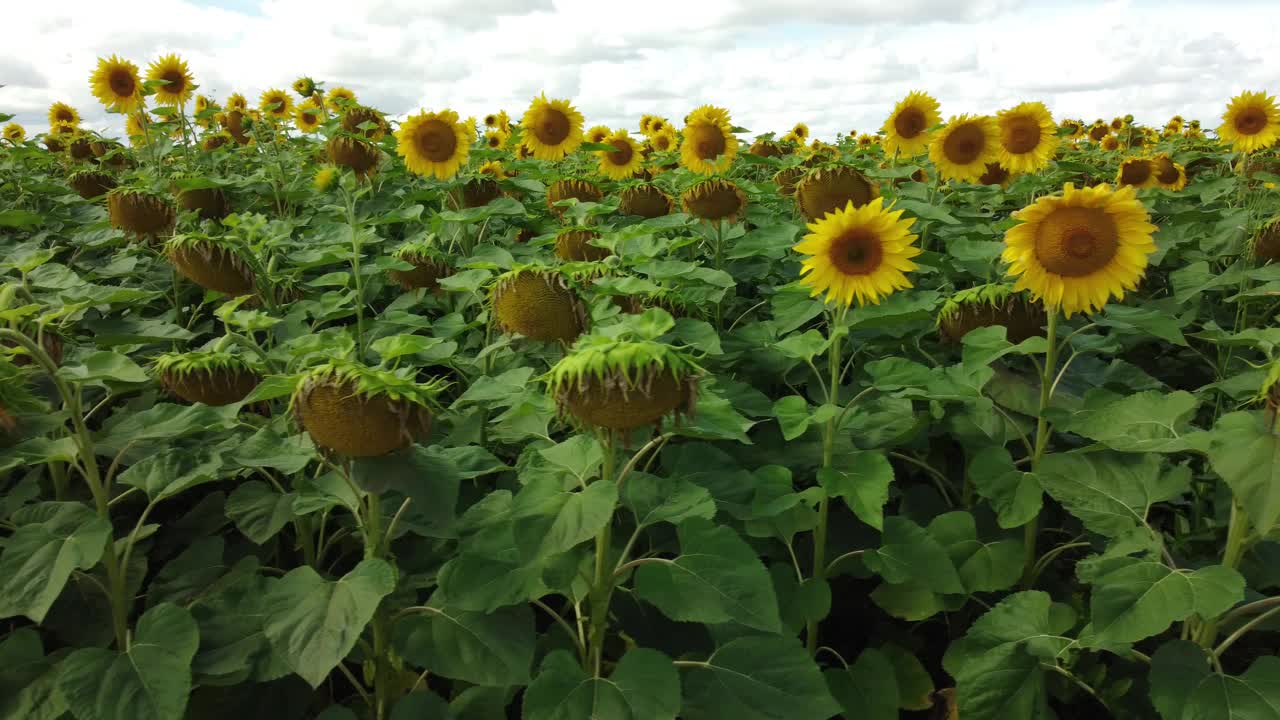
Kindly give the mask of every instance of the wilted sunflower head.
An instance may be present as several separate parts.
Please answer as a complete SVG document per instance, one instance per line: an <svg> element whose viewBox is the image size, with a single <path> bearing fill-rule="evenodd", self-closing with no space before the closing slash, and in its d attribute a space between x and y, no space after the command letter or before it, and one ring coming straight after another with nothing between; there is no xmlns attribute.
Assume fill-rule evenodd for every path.
<svg viewBox="0 0 1280 720"><path fill-rule="evenodd" d="M937 317L938 330L944 339L958 344L968 332L978 328L1000 325L1006 327L1006 339L1014 343L1019 343L1031 337L1044 334L1043 328L1047 320L1043 305L1029 301L1025 294L1017 291L1010 284L992 283L958 291L946 300Z"/></svg>
<svg viewBox="0 0 1280 720"><path fill-rule="evenodd" d="M796 201L802 213L808 221L815 221L832 212L850 205L855 208L864 206L880 195L878 187L854 167L847 166L838 166L827 168L819 168L808 173L795 186Z"/></svg>
<svg viewBox="0 0 1280 720"><path fill-rule="evenodd" d="M159 58L149 66L147 73L147 81L155 83L155 98L157 103L161 105L177 106L182 105L190 98L195 88L194 78L185 62L177 54L169 54Z"/></svg>
<svg viewBox="0 0 1280 720"><path fill-rule="evenodd" d="M913 91L898 103L882 127L885 133L883 142L886 154L913 157L922 153L928 148L930 141L929 130L940 122L939 105L936 99L923 92Z"/></svg>
<svg viewBox="0 0 1280 720"><path fill-rule="evenodd" d="M316 83L311 77L303 76L296 79L292 84L292 88L300 97L307 98L312 96L316 89Z"/></svg>
<svg viewBox="0 0 1280 720"><path fill-rule="evenodd" d="M595 143L603 143L606 138L613 132L608 126L602 125L597 125L586 131L585 136L586 142Z"/></svg>
<svg viewBox="0 0 1280 720"><path fill-rule="evenodd" d="M330 89L325 96L325 102L330 111L335 112L341 112L347 105L356 103L356 96L354 92L346 87L337 86Z"/></svg>
<svg viewBox="0 0 1280 720"><path fill-rule="evenodd" d="M69 124L73 126L79 125L81 119L78 112L71 106L61 101L52 103L48 111L48 123L51 127L60 124Z"/></svg>
<svg viewBox="0 0 1280 720"><path fill-rule="evenodd" d="M979 183L985 185L998 185L1002 187L1007 188L1013 176L1014 175L999 162L987 163L984 173L978 180Z"/></svg>
<svg viewBox="0 0 1280 720"><path fill-rule="evenodd" d="M474 137L474 129L460 121L457 112L446 109L439 112L423 112L406 118L395 134L397 142L397 153L403 157L407 168L417 175L432 175L438 179L445 180L454 176L462 165L466 163Z"/></svg>
<svg viewBox="0 0 1280 720"><path fill-rule="evenodd" d="M1246 91L1232 99L1222 117L1223 122L1216 131L1221 140L1231 144L1233 151L1247 153L1271 147L1280 139L1280 108L1277 108L1275 98L1263 92Z"/></svg>
<svg viewBox="0 0 1280 720"><path fill-rule="evenodd" d="M596 153L599 159L598 168L599 172L609 178L616 180L626 179L642 167L643 161L640 145L630 137L626 130L620 129L612 132L603 139L602 143L614 147L614 151L600 151Z"/></svg>
<svg viewBox="0 0 1280 720"><path fill-rule="evenodd" d="M985 171L986 163L999 160L1001 148L1001 132L996 122L988 116L960 115L950 119L945 127L936 134L931 143L929 154L943 179L971 182L978 180Z"/></svg>
<svg viewBox="0 0 1280 720"><path fill-rule="evenodd" d="M579 341L570 353L557 363L545 377L549 392L562 416L572 415L587 425L613 431L627 431L660 422L663 417L691 415L695 408L698 378L705 373L689 356L671 346L648 340L632 341L590 336Z"/></svg>
<svg viewBox="0 0 1280 720"><path fill-rule="evenodd" d="M25 140L26 134L25 130L22 126L15 122L10 122L4 126L2 133L4 139L12 143L16 144Z"/></svg>
<svg viewBox="0 0 1280 720"><path fill-rule="evenodd" d="M599 202L603 196L599 188L589 182L580 179L566 178L554 182L547 186L546 197L546 203L549 209L558 214L563 213L563 208L558 207L556 203L570 199L575 199L579 202Z"/></svg>
<svg viewBox="0 0 1280 720"><path fill-rule="evenodd" d="M314 98L308 97L299 104L296 111L294 121L297 128L303 132L308 133L316 132L325 121L325 112L323 108Z"/></svg>
<svg viewBox="0 0 1280 720"><path fill-rule="evenodd" d="M109 110L124 113L134 112L142 107L144 102L142 90L143 88L137 65L113 55L109 58L99 58L97 66L90 78L91 89L95 97Z"/></svg>
<svg viewBox="0 0 1280 720"><path fill-rule="evenodd" d="M266 117L276 120L286 120L293 112L293 100L286 91L273 88L265 91L260 97L259 109Z"/></svg>
<svg viewBox="0 0 1280 720"><path fill-rule="evenodd" d="M565 99L549 99L543 94L533 99L520 124L524 131L524 141L535 158L543 160L560 160L578 148L583 140L583 116Z"/></svg>
<svg viewBox="0 0 1280 720"><path fill-rule="evenodd" d="M370 107L359 105L347 105L343 111L341 117L342 128L349 133L362 136L370 141L377 142L384 137L388 129L387 121L380 112Z"/></svg>
<svg viewBox="0 0 1280 720"><path fill-rule="evenodd" d="M732 221L746 210L747 198L737 185L726 180L712 179L695 184L681 196L682 206L688 214L710 222Z"/></svg>
<svg viewBox="0 0 1280 720"><path fill-rule="evenodd" d="M682 164L691 171L703 174L710 174L727 170L736 155L739 143L738 139L732 132L728 111L714 106L704 105L691 112L682 134L683 138L680 148Z"/></svg>

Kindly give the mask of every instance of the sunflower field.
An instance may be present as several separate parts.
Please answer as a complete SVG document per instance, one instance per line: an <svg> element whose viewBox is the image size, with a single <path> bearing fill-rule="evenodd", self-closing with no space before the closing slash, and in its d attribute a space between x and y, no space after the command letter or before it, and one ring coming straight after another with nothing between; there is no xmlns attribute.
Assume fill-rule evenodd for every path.
<svg viewBox="0 0 1280 720"><path fill-rule="evenodd" d="M87 129L75 107L55 102L44 134L8 122L0 142L0 720L495 720L809 720L1130 718L1263 720L1280 718L1280 262L1280 113L1272 96L1250 91L1228 101L1216 129L1175 116L1166 125L1061 119L1031 100L993 115L943 114L931 95L915 91L886 109L884 126L818 141L803 123L777 133L735 126L730 110L705 104L679 119L645 114L635 128L590 127L569 100L545 97L477 119L443 108L392 117L310 77L258 97L206 98L183 59L169 54L143 68L113 55L90 70L93 95L124 121L124 142Z"/></svg>

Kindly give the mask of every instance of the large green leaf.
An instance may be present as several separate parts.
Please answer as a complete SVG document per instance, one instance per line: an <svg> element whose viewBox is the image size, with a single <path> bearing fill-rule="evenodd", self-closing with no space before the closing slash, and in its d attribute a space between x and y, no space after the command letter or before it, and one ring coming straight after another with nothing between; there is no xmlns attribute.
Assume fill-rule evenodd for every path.
<svg viewBox="0 0 1280 720"><path fill-rule="evenodd" d="M703 518L690 518L678 526L681 555L671 560L657 559L636 569L635 586L638 596L654 605L669 617L677 621L713 623L734 621L767 632L778 632L781 628L778 604L768 572L755 552L729 527L715 525Z"/></svg>
<svg viewBox="0 0 1280 720"><path fill-rule="evenodd" d="M238 564L232 574L234 578L215 591L200 598L191 609L200 631L200 648L192 663L193 671L202 684L232 685L244 682L266 682L289 675L291 667L272 645L265 633L264 624L267 620L268 592L276 581L257 574L257 561L251 556Z"/></svg>
<svg viewBox="0 0 1280 720"><path fill-rule="evenodd" d="M704 488L677 477L661 477L640 472L633 472L626 477L622 491L622 501L633 513L639 526L648 526L663 522L677 525L688 518L697 517L713 519L716 513L716 505L710 493Z"/></svg>
<svg viewBox="0 0 1280 720"><path fill-rule="evenodd" d="M500 687L528 684L533 660L536 637L532 612L526 604L503 608L488 614L432 606L429 612L414 615L399 622L395 628L397 648L402 657L434 674L478 685Z"/></svg>
<svg viewBox="0 0 1280 720"><path fill-rule="evenodd" d="M327 581L308 566L294 569L272 584L266 595L264 631L272 646L289 664L292 670L314 687L318 687L328 675L347 655L372 617L381 599L393 591L396 583L395 569L384 560L364 560L348 574L336 581Z"/></svg>
<svg viewBox="0 0 1280 720"><path fill-rule="evenodd" d="M0 642L0 720L57 720L68 710L67 701L57 688L61 668L56 664L57 657L45 657L40 636L34 628L20 628Z"/></svg>
<svg viewBox="0 0 1280 720"><path fill-rule="evenodd" d="M843 670L830 669L823 672L831 693L839 703L847 717L855 717L864 720L899 720L899 695L894 666L884 653L874 648L867 648L859 656L853 665Z"/></svg>
<svg viewBox="0 0 1280 720"><path fill-rule="evenodd" d="M139 619L133 641L125 654L99 648L82 648L69 655L63 662L59 686L74 716L80 720L182 720L191 688L191 663L200 641L197 625L187 610L171 604L160 604L147 611Z"/></svg>
<svg viewBox="0 0 1280 720"><path fill-rule="evenodd" d="M1113 453L1060 453L1045 455L1036 474L1044 491L1061 503L1090 530L1113 538L1145 523L1148 510L1155 503L1178 497L1188 490L1191 472L1185 467L1177 467L1162 473L1160 456L1155 454L1136 455Z"/></svg>
<svg viewBox="0 0 1280 720"><path fill-rule="evenodd" d="M1038 516L1043 503L1043 492L1035 476L1016 467L1008 450L1003 447L987 447L975 454L968 464L966 471L968 478L979 495L988 500L996 512L1000 526L1006 528L1020 527Z"/></svg>
<svg viewBox="0 0 1280 720"><path fill-rule="evenodd" d="M1194 644L1186 641L1174 641L1164 645L1151 657L1150 694L1152 701L1163 720L1280 720L1280 658L1271 655L1258 658L1243 675L1235 676L1212 672L1206 651Z"/></svg>
<svg viewBox="0 0 1280 720"><path fill-rule="evenodd" d="M1192 447L1187 436L1196 432L1189 422L1202 400L1196 396L1184 391L1166 393L1152 390L1118 398L1103 394L1087 396L1085 407L1070 413L1065 421L1059 422L1058 429L1079 434L1099 442L1115 450L1129 452L1176 452Z"/></svg>
<svg viewBox="0 0 1280 720"><path fill-rule="evenodd" d="M222 467L222 459L220 455L206 448L194 449L183 448L164 451L144 458L118 475L120 483L142 489L153 502L172 497L186 490L217 479Z"/></svg>
<svg viewBox="0 0 1280 720"><path fill-rule="evenodd" d="M673 720L680 711L680 683L676 669L668 657L656 650L637 648L628 652L619 662L608 678L593 678L583 671L581 665L565 650L555 650L547 656L524 696L522 717L527 720Z"/></svg>
<svg viewBox="0 0 1280 720"><path fill-rule="evenodd" d="M527 559L536 560L562 553L595 536L611 519L618 497L617 484L606 481L598 481L579 491L564 491L558 480L552 477L543 476L532 481L515 496L511 508L514 535L518 547Z"/></svg>
<svg viewBox="0 0 1280 720"><path fill-rule="evenodd" d="M966 592L955 566L943 545L928 532L905 517L892 516L885 519L881 547L864 553L863 558L869 568L891 583L917 582L934 592L944 594L962 594Z"/></svg>
<svg viewBox="0 0 1280 720"><path fill-rule="evenodd" d="M703 664L685 671L684 686L686 697L682 715L685 720L826 720L840 711L840 707L833 698L818 667L796 639L777 636L740 637L723 645Z"/></svg>
<svg viewBox="0 0 1280 720"><path fill-rule="evenodd" d="M1213 468L1228 484L1260 535L1265 535L1280 524L1280 437L1271 431L1266 415L1262 412L1236 412L1222 416L1215 425L1208 452Z"/></svg>
<svg viewBox="0 0 1280 720"><path fill-rule="evenodd" d="M818 480L830 496L843 498L858 518L878 530L883 530L883 509L889 498L889 487L894 479L893 467L883 452L863 451L841 458L835 467L819 469Z"/></svg>
<svg viewBox="0 0 1280 720"><path fill-rule="evenodd" d="M1172 569L1162 563L1149 561L1135 561L1130 564L1116 568L1096 579L1091 604L1091 623L1082 634L1081 644L1106 648L1138 641L1164 631L1174 622L1183 620L1194 613L1208 619L1215 618L1243 598L1245 583L1237 571L1222 565L1207 566L1194 571Z"/></svg>
<svg viewBox="0 0 1280 720"><path fill-rule="evenodd" d="M225 509L228 518L232 520L240 532L256 544L261 545L273 537L295 517L293 508L297 493L282 494L264 482L252 480L238 486L227 499Z"/></svg>
<svg viewBox="0 0 1280 720"><path fill-rule="evenodd" d="M20 525L4 543L4 550L0 557L0 619L23 614L37 623L42 622L73 571L91 569L102 556L111 532L111 526L83 504L68 503L45 503L39 506L39 521Z"/></svg>

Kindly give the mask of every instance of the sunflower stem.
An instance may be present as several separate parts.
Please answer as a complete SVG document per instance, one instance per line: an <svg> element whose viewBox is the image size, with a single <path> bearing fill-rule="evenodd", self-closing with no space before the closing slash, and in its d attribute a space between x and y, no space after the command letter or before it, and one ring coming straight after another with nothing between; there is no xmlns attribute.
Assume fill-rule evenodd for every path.
<svg viewBox="0 0 1280 720"><path fill-rule="evenodd" d="M1232 569L1237 567L1245 552L1250 532L1250 521L1238 498L1233 498L1229 519L1226 545L1223 552L1222 565ZM1216 640L1220 625L1220 621L1213 621L1202 624L1197 639L1200 645L1207 649L1212 648Z"/></svg>
<svg viewBox="0 0 1280 720"><path fill-rule="evenodd" d="M1041 369L1041 383L1034 452L1031 458L1031 473L1037 472L1047 446L1051 432L1051 427L1045 415L1050 403L1055 385L1055 374L1058 352L1057 333L1059 318L1058 309L1046 307L1047 315L1047 346L1044 364ZM1029 588L1036 579L1037 543L1039 527L1039 516L1037 513L1024 528L1024 547L1025 557L1022 584L1024 588Z"/></svg>
<svg viewBox="0 0 1280 720"><path fill-rule="evenodd" d="M841 340L844 334L844 321L847 308L842 308L828 315L829 329L828 366L829 383L826 387L827 403L833 405L838 402L841 373ZM824 582L827 574L826 554L829 514L829 499L824 492L818 508L818 518L813 537L813 562L812 579L818 582ZM838 419L834 416L826 421L823 431L823 450L822 471L832 468L834 457L834 442ZM817 620L809 620L806 626L806 646L810 655L816 655L819 645L819 629Z"/></svg>
<svg viewBox="0 0 1280 720"><path fill-rule="evenodd" d="M590 619L588 665L585 669L597 678L601 677L605 637L608 629L608 609L614 585L614 573L608 562L612 516L598 532L596 539L594 577L590 593ZM604 449L604 454L599 482L615 482L615 433L611 430L604 430L599 438Z"/></svg>

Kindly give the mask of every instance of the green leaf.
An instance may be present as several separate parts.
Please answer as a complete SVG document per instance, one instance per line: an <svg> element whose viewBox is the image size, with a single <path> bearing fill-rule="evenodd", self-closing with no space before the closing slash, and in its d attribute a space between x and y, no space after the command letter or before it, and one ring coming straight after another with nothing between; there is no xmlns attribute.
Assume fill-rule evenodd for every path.
<svg viewBox="0 0 1280 720"><path fill-rule="evenodd" d="M408 694L397 701L392 710L390 720L457 720L458 716L453 712L445 699L429 691L422 690Z"/></svg>
<svg viewBox="0 0 1280 720"><path fill-rule="evenodd" d="M1019 527L1038 517L1043 501L1043 492L1036 476L1017 469L1008 450L1003 447L987 447L976 453L969 463L966 472L977 493L988 501L996 512L999 525L1003 528Z"/></svg>
<svg viewBox="0 0 1280 720"><path fill-rule="evenodd" d="M384 362L407 356L413 356L421 363L438 363L448 358L457 347L456 343L450 343L440 338L417 335L400 334L381 338L370 344L370 349L377 353Z"/></svg>
<svg viewBox="0 0 1280 720"><path fill-rule="evenodd" d="M773 345L773 347L785 356L798 360L811 361L814 356L822 352L828 344L828 339L821 333L815 330L809 330L801 334L789 336Z"/></svg>
<svg viewBox="0 0 1280 720"><path fill-rule="evenodd" d="M755 636L735 639L718 648L705 664L685 671L684 684L686 697L682 717L687 720L826 720L841 711L813 660L796 639L777 636Z"/></svg>
<svg viewBox="0 0 1280 720"><path fill-rule="evenodd" d="M803 397L796 395L781 398L775 401L772 408L772 413L778 420L784 439L788 441L793 440L803 435L814 420L814 415L808 403Z"/></svg>
<svg viewBox="0 0 1280 720"><path fill-rule="evenodd" d="M1024 560L1024 550L1022 542L1013 540L999 540L992 542L985 542L979 539L974 515L966 511L953 511L935 517L926 529L946 550L968 593L993 592L1011 587L1021 576Z"/></svg>
<svg viewBox="0 0 1280 720"><path fill-rule="evenodd" d="M915 580L934 592L944 594L964 594L965 590L958 573L945 548L923 528L903 517L892 516L885 519L881 548L864 552L863 559L869 569L879 574L889 583L902 583Z"/></svg>
<svg viewBox="0 0 1280 720"><path fill-rule="evenodd" d="M300 373L292 375L273 375L265 377L241 403L248 404L291 396L305 374Z"/></svg>
<svg viewBox="0 0 1280 720"><path fill-rule="evenodd" d="M516 545L527 560L537 560L568 551L577 545L594 537L610 521L617 502L617 486L614 482L598 481L579 491L563 491L557 478L543 476L527 484L515 497L511 509L511 514Z"/></svg>
<svg viewBox="0 0 1280 720"><path fill-rule="evenodd" d="M639 472L632 472L625 480L622 492L622 501L634 514L638 527L646 527L662 522L678 525L686 519L697 517L712 520L716 513L716 505L710 493L704 488L677 477L661 477Z"/></svg>
<svg viewBox="0 0 1280 720"><path fill-rule="evenodd" d="M276 581L257 574L257 561L251 556L236 564L231 574L235 577L215 591L200 598L191 609L200 631L200 647L192 665L193 672L204 681L220 685L231 685L243 682L266 682L286 676L291 672L290 665L273 648L265 633L268 592Z"/></svg>
<svg viewBox="0 0 1280 720"><path fill-rule="evenodd" d="M34 628L20 628L0 642L0 720L59 720L68 710L67 701L59 691L57 685L61 669L56 662L57 657L45 657L40 636Z"/></svg>
<svg viewBox="0 0 1280 720"><path fill-rule="evenodd" d="M1160 456L1155 454L1133 455L1114 453L1060 453L1046 455L1042 460L1037 476L1044 491L1062 504L1090 530L1112 538L1144 525L1148 510L1154 503L1178 497L1188 490L1191 472L1184 466L1162 473Z"/></svg>
<svg viewBox="0 0 1280 720"><path fill-rule="evenodd" d="M1183 322L1162 309L1150 307L1133 307L1114 303L1106 306L1103 317L1093 317L1094 322L1101 326L1122 329L1137 329L1173 344L1186 347L1188 344L1181 330Z"/></svg>
<svg viewBox="0 0 1280 720"><path fill-rule="evenodd" d="M899 720L899 695L894 667L886 655L876 648L866 648L859 656L853 665L844 670L828 669L824 674L829 690L839 703L846 717L855 717L861 720Z"/></svg>
<svg viewBox="0 0 1280 720"><path fill-rule="evenodd" d="M9 209L0 211L0 227L17 228L24 228L39 225L43 223L43 217L39 214L24 210L18 209Z"/></svg>
<svg viewBox="0 0 1280 720"><path fill-rule="evenodd" d="M673 560L657 560L641 565L635 572L636 594L676 621L711 623L732 621L767 632L778 632L781 628L778 605L768 573L757 554L729 527L715 525L703 518L689 518L678 526L681 554Z"/></svg>
<svg viewBox="0 0 1280 720"><path fill-rule="evenodd" d="M143 490L154 503L172 497L188 489L219 479L222 463L222 457L206 448L194 449L174 449L146 457L119 474L118 480L123 484Z"/></svg>
<svg viewBox="0 0 1280 720"><path fill-rule="evenodd" d="M42 622L73 571L91 569L102 556L111 532L111 526L87 507L78 503L44 503L39 506L42 517L41 521L21 525L5 541L0 559L0 619L22 614L38 624Z"/></svg>
<svg viewBox="0 0 1280 720"><path fill-rule="evenodd" d="M1164 720L1280 720L1280 658L1269 656L1259 657L1242 676L1234 676L1216 673L1210 670L1207 652L1189 641L1174 641L1163 645L1151 658L1150 693L1153 704Z"/></svg>
<svg viewBox="0 0 1280 720"><path fill-rule="evenodd" d="M273 648L288 662L291 668L314 688L319 686L329 674L350 652L365 627L371 619L381 599L392 592L396 584L396 570L385 561L374 559L363 561L338 581L327 581L309 567L296 568L272 584L266 595L264 631Z"/></svg>
<svg viewBox="0 0 1280 720"><path fill-rule="evenodd" d="M525 692L522 717L527 720L674 720L680 710L680 679L669 657L658 651L644 648L630 650L620 661L607 679L589 677L574 657L564 650L553 651L544 660L535 679Z"/></svg>
<svg viewBox="0 0 1280 720"><path fill-rule="evenodd" d="M430 606L429 612L414 615L399 622L395 629L397 650L406 660L435 674L477 685L500 687L529 684L536 639L532 610L526 604L503 608L489 614Z"/></svg>
<svg viewBox="0 0 1280 720"><path fill-rule="evenodd" d="M947 609L942 597L931 591L917 580L899 584L883 582L872 591L871 598L876 605L894 617L913 622L924 620Z"/></svg>
<svg viewBox="0 0 1280 720"><path fill-rule="evenodd" d="M1034 336L1015 345L1006 339L1007 328L998 325L973 329L962 338L963 352L963 366L967 373L987 366L996 360L1009 354L1042 355L1047 349L1046 338Z"/></svg>
<svg viewBox="0 0 1280 720"><path fill-rule="evenodd" d="M1091 624L1082 634L1081 643L1087 646L1107 648L1135 642L1163 632L1174 622L1183 620L1195 613L1206 619L1213 619L1244 598L1244 578L1233 569L1219 565L1205 567L1195 571L1174 570L1160 562L1133 561L1101 576L1095 581L1091 605Z"/></svg>
<svg viewBox="0 0 1280 720"><path fill-rule="evenodd" d="M880 647L881 651L893 667L899 699L900 709L918 711L930 709L933 705L933 697L935 688L932 677L929 672L915 655L895 644L890 643Z"/></svg>
<svg viewBox="0 0 1280 720"><path fill-rule="evenodd" d="M227 499L225 509L227 517L232 520L242 534L257 545L261 545L273 537L295 517L293 508L297 493L281 494L264 482L252 480L243 483L236 488Z"/></svg>
<svg viewBox="0 0 1280 720"><path fill-rule="evenodd" d="M59 369L59 374L62 378L71 382L94 382L108 380L124 383L150 383L151 379L144 370L125 355L110 351L97 351L85 355L79 364L68 364Z"/></svg>
<svg viewBox="0 0 1280 720"><path fill-rule="evenodd" d="M183 720L191 686L191 663L200 641L197 625L187 610L172 604L160 604L145 612L138 621L134 639L127 652L121 653L99 648L82 648L71 653L61 664L60 689L77 720Z"/></svg>
<svg viewBox="0 0 1280 720"><path fill-rule="evenodd" d="M589 435L583 434L574 436L556 445L538 450L539 454L558 467L568 471L581 483L586 483L600 467L604 457L604 452L597 440Z"/></svg>
<svg viewBox="0 0 1280 720"><path fill-rule="evenodd" d="M1059 430L1076 433L1097 441L1113 449L1128 452L1174 452L1189 449L1187 435L1194 432L1190 420L1201 402L1200 398L1185 391L1168 393L1153 390L1099 403L1087 398L1085 408L1072 412L1065 422L1059 423Z"/></svg>
<svg viewBox="0 0 1280 720"><path fill-rule="evenodd" d="M764 257L776 260L783 258L792 248L802 227L791 223L783 222L781 223L754 228L736 241L726 254L727 259L738 259L752 257Z"/></svg>
<svg viewBox="0 0 1280 720"><path fill-rule="evenodd" d="M818 470L818 480L829 496L843 498L858 518L878 530L883 530L883 509L889 498L889 486L894 480L893 466L882 452L867 451L854 453L846 458L842 457L838 462L838 467L826 468Z"/></svg>
<svg viewBox="0 0 1280 720"><path fill-rule="evenodd" d="M1262 412L1234 412L1221 417L1215 425L1208 453L1213 468L1229 485L1233 494L1248 516L1259 535L1265 536L1280 523L1280 437L1272 432L1266 414Z"/></svg>

